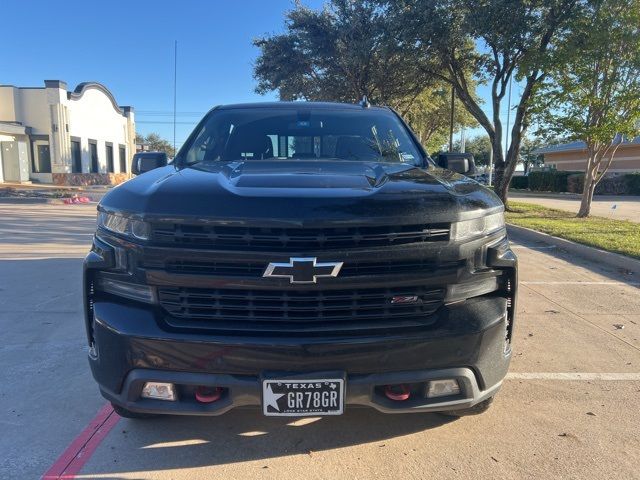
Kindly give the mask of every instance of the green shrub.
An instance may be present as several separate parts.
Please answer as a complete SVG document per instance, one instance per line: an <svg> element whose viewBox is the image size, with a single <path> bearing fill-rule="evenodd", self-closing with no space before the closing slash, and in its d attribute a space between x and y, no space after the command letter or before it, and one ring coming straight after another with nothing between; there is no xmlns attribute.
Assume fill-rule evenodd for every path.
<svg viewBox="0 0 640 480"><path fill-rule="evenodd" d="M628 194L640 194L640 173L629 174L617 176L609 176L602 179L597 185L595 190L595 194L621 195ZM575 193L581 194L583 192L585 175L582 173L570 175L568 181L568 192Z"/></svg>
<svg viewBox="0 0 640 480"><path fill-rule="evenodd" d="M513 176L510 183L510 188L517 189L528 189L529 187L529 180L527 176Z"/></svg>
<svg viewBox="0 0 640 480"><path fill-rule="evenodd" d="M626 179L624 175L615 176L607 177L603 178L597 185L595 191L596 194L621 195L628 194L628 188Z"/></svg>
<svg viewBox="0 0 640 480"><path fill-rule="evenodd" d="M568 192L568 177L575 174L575 172L550 170L552 171L541 171L529 173L529 189L533 191Z"/></svg>
<svg viewBox="0 0 640 480"><path fill-rule="evenodd" d="M570 175L567 179L567 192L573 193L582 194L584 187L584 177L585 177L584 173L577 173Z"/></svg>
<svg viewBox="0 0 640 480"><path fill-rule="evenodd" d="M625 179L627 193L633 195L640 195L640 172L629 174L624 175L624 181Z"/></svg>

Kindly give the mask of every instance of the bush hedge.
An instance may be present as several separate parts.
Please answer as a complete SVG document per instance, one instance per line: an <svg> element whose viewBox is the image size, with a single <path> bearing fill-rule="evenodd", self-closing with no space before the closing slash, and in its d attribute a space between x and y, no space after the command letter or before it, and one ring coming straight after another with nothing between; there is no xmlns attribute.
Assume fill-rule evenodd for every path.
<svg viewBox="0 0 640 480"><path fill-rule="evenodd" d="M626 181L627 191L628 194L636 195L640 195L640 171L635 173L623 175Z"/></svg>
<svg viewBox="0 0 640 480"><path fill-rule="evenodd" d="M529 178L526 176L513 176L510 183L510 188L519 189L528 189L529 187Z"/></svg>
<svg viewBox="0 0 640 480"><path fill-rule="evenodd" d="M598 183L595 190L595 194L620 195L629 194L636 195L640 194L640 174L628 174L616 176L605 177ZM584 187L584 173L571 175L568 180L568 192L582 194Z"/></svg>
<svg viewBox="0 0 640 480"><path fill-rule="evenodd" d="M584 186L584 173L576 172L549 170L551 171L542 171L530 172L528 176L513 177L511 181L510 187L516 189L527 189L534 191L582 193ZM635 195L640 195L640 173L629 174L606 177L601 180L596 187L595 194L622 195L626 194Z"/></svg>
<svg viewBox="0 0 640 480"><path fill-rule="evenodd" d="M530 190L535 191L566 192L568 191L568 178L577 172L549 170L551 171L538 171L529 173L528 177L529 179L529 186Z"/></svg>

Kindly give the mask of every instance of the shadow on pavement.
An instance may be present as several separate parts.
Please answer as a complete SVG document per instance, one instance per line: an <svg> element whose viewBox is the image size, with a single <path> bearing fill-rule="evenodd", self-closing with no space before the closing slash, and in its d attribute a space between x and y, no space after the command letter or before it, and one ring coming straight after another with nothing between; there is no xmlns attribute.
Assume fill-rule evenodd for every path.
<svg viewBox="0 0 640 480"><path fill-rule="evenodd" d="M248 408L235 410L218 417L192 417L172 416L141 420L122 419L112 431L109 437L93 457L82 475L111 475L121 473L163 471L175 469L212 466L302 454L311 456L316 452L375 442L380 442L379 448L389 439L439 427L451 422L455 418L432 414L408 414L384 415L371 408L350 408L342 417L311 417L295 419L267 417L262 416L259 409Z"/></svg>

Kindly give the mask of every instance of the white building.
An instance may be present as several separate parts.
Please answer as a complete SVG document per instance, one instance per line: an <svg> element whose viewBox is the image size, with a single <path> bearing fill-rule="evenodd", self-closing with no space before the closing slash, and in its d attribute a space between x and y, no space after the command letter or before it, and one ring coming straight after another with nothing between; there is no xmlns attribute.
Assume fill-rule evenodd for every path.
<svg viewBox="0 0 640 480"><path fill-rule="evenodd" d="M0 182L37 182L66 185L117 184L130 177L131 158L135 151L135 128L133 108L128 106L119 107L111 93L105 86L95 82L80 83L73 92L68 92L66 83L58 80L45 80L45 87L18 87L0 84Z"/></svg>

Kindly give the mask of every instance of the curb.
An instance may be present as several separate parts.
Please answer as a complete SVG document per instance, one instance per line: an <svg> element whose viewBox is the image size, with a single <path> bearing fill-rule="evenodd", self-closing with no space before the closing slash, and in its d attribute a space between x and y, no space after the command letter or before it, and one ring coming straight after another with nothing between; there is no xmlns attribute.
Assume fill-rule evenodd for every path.
<svg viewBox="0 0 640 480"><path fill-rule="evenodd" d="M640 261L630 257L574 242L524 227L508 224L507 229L509 235L514 234L526 240L534 242L540 242L555 246L569 253L586 259L595 263L604 264L614 268L621 269L640 276Z"/></svg>
<svg viewBox="0 0 640 480"><path fill-rule="evenodd" d="M67 201L71 199L65 198L57 198L35 197L0 197L0 204L12 204L16 205L37 204L64 205L87 204L98 203L88 197L86 201L77 202Z"/></svg>
<svg viewBox="0 0 640 480"><path fill-rule="evenodd" d="M34 197L0 197L0 204L45 204L50 203L51 199L46 198Z"/></svg>

